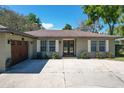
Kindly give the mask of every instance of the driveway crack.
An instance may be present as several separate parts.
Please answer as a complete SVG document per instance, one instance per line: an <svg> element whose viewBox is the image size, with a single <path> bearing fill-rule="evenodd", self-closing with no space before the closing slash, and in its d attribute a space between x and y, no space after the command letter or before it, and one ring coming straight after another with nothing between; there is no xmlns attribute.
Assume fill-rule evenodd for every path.
<svg viewBox="0 0 124 93"><path fill-rule="evenodd" d="M63 61L63 69L64 81L65 89L66 87L66 82L64 69L64 59Z"/></svg>
<svg viewBox="0 0 124 93"><path fill-rule="evenodd" d="M123 80L117 75L112 71L103 63L103 64L109 72L110 72L119 80L124 84L124 80Z"/></svg>

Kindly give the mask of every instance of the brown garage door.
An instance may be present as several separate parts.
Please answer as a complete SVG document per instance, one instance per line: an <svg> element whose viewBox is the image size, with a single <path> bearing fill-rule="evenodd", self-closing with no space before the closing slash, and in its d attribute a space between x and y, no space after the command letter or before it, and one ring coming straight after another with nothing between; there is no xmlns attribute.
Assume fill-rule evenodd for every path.
<svg viewBox="0 0 124 93"><path fill-rule="evenodd" d="M22 41L12 40L11 47L11 52L13 64L15 64L19 63L19 62L24 60L28 58L28 42L26 41Z"/></svg>

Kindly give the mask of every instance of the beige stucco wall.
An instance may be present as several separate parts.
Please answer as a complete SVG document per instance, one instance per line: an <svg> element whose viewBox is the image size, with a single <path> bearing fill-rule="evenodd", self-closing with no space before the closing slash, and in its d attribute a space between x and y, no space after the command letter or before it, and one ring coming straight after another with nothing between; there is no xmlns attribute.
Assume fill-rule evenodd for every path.
<svg viewBox="0 0 124 93"><path fill-rule="evenodd" d="M73 41L76 42L76 39L74 38L37 38L40 40L59 40L59 56L62 57L63 57L63 40L75 40ZM74 55L76 55L76 43L75 43L74 48ZM46 54L51 54L49 52Z"/></svg>
<svg viewBox="0 0 124 93"><path fill-rule="evenodd" d="M29 46L28 47L28 54L30 59L36 52L36 39L33 39L28 37L17 35L12 34L14 35L12 35L8 33L0 33L0 71L5 71L5 63L8 58L11 58L11 44L8 44L8 40L22 40L23 37L24 39L24 41L28 41ZM32 42L34 43L31 43Z"/></svg>
<svg viewBox="0 0 124 93"><path fill-rule="evenodd" d="M114 53L112 54L115 55L115 48L114 39L106 38L77 38L76 41L76 56L80 56L79 55L81 51L85 51L88 52L88 40L93 40L97 41L102 40L109 40L109 52L110 52ZM90 52L90 56L93 57L95 57L96 52L95 54L95 52ZM105 54L106 56L106 53Z"/></svg>
<svg viewBox="0 0 124 93"><path fill-rule="evenodd" d="M5 34L1 33L0 36L0 72L6 71L5 70L5 62L6 56L6 52L5 49L6 51L5 46Z"/></svg>
<svg viewBox="0 0 124 93"><path fill-rule="evenodd" d="M67 40L65 39L70 40L68 39L74 40L75 44L74 49L74 54L77 56L79 56L80 52L83 51L87 51L88 53L88 40L109 40L109 52L110 52L114 53L112 54L115 55L115 50L114 39L106 38L38 38L41 40L59 40L60 41L59 46L59 54L62 58L63 54L63 40ZM90 55L91 57L95 57L96 52L95 54L95 52L91 52Z"/></svg>
<svg viewBox="0 0 124 93"><path fill-rule="evenodd" d="M36 43L37 39L32 39L32 38L22 36L18 35L12 35L8 33L1 33L0 36L0 71L5 71L5 63L7 58L11 58L11 44L8 44L8 40L22 40L23 37L24 39L24 41L28 41L29 43L29 58L30 58L34 55L36 54L37 42ZM88 40L109 40L109 52L113 52L111 53L115 54L115 50L114 39L106 38L38 38L38 39L43 40L59 40L59 54L62 58L63 54L63 40L64 40L68 39L66 40L73 39L75 43L74 49L75 49L74 55L75 54L77 56L79 56L80 52L83 51L88 51ZM96 53L91 53L91 56L94 56L95 54ZM30 43L33 42L32 44Z"/></svg>
<svg viewBox="0 0 124 93"><path fill-rule="evenodd" d="M62 48L63 45L62 38L38 38L38 40L50 40L48 41L53 40L59 40L59 54L62 58L63 52L62 54L63 50L63 46ZM51 53L48 52L47 54L49 55Z"/></svg>

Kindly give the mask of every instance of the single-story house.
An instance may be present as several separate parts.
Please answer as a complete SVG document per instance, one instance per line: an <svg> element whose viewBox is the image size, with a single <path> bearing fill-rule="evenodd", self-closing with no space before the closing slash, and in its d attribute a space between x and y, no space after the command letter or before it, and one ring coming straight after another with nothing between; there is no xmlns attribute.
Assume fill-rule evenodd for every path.
<svg viewBox="0 0 124 93"><path fill-rule="evenodd" d="M31 58L39 52L43 53L44 54L48 54L48 55L52 52L58 52L60 57L75 56L79 56L79 55L81 51L85 51L89 53L91 57L94 57L96 53L97 52L101 52L105 54L106 56L106 52L110 52L114 54L112 55L115 55L115 47L114 40L118 37L116 36L109 35L94 33L90 32L86 32L73 30L47 30L29 31L24 33L22 32L10 31L7 29L1 29L0 32L0 71L5 71L7 62L11 62L12 61L14 65L15 64L27 58ZM11 61L10 60L11 58Z"/></svg>

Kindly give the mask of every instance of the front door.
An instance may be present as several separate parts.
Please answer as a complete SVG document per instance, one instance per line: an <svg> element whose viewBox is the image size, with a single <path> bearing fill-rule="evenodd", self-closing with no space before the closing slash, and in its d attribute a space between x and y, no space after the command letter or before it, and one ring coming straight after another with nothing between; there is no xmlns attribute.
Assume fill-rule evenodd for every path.
<svg viewBox="0 0 124 93"><path fill-rule="evenodd" d="M63 56L74 56L74 40L64 40L63 43Z"/></svg>

